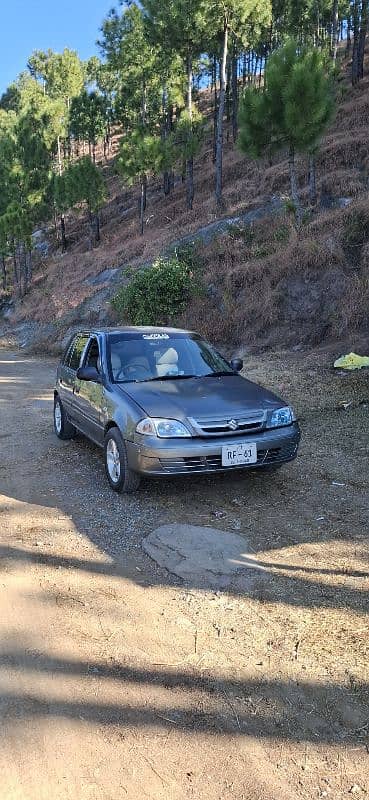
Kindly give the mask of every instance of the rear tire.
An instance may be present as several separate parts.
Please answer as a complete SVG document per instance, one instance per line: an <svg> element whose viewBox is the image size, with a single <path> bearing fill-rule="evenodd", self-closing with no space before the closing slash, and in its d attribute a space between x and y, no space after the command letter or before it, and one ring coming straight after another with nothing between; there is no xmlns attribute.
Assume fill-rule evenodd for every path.
<svg viewBox="0 0 369 800"><path fill-rule="evenodd" d="M111 488L116 492L133 493L138 490L141 480L140 476L129 468L125 444L118 428L112 427L105 436L104 445L104 457L106 474Z"/></svg>
<svg viewBox="0 0 369 800"><path fill-rule="evenodd" d="M75 428L69 421L67 416L63 405L58 395L56 395L54 399L54 430L58 438L62 440L67 440L71 439L75 436L76 432Z"/></svg>

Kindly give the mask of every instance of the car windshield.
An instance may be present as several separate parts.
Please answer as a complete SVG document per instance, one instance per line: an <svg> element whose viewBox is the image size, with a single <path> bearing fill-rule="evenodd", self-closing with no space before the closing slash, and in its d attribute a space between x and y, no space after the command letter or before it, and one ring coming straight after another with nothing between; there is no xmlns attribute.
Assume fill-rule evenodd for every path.
<svg viewBox="0 0 369 800"><path fill-rule="evenodd" d="M116 333L109 336L108 341L108 358L113 381L117 383L138 382L157 380L180 379L201 377L222 374L234 374L232 369L222 356L207 343L200 338L181 335L141 333L133 336Z"/></svg>

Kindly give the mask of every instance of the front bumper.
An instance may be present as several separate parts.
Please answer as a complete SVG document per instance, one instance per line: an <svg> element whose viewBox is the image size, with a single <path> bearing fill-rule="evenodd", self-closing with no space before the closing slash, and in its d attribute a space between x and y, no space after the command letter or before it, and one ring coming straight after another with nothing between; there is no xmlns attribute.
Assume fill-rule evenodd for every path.
<svg viewBox="0 0 369 800"><path fill-rule="evenodd" d="M142 437L137 435L136 441L126 443L128 462L129 468L138 473L156 476L176 475L251 470L268 466L277 466L291 461L296 457L300 438L300 430L297 422L287 427L265 431L261 433L247 436L243 435L236 437L177 439L159 440L153 437ZM222 467L222 447L231 442L248 442L257 444L258 459L256 464L231 467Z"/></svg>

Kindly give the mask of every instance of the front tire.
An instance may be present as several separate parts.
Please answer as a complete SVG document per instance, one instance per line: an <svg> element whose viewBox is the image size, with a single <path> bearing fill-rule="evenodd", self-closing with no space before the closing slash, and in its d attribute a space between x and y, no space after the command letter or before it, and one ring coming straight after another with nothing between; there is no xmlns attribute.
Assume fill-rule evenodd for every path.
<svg viewBox="0 0 369 800"><path fill-rule="evenodd" d="M58 395L54 398L54 430L58 438L62 440L66 440L71 439L75 436L76 432L75 428L69 421L65 412L64 407Z"/></svg>
<svg viewBox="0 0 369 800"><path fill-rule="evenodd" d="M138 490L140 483L140 476L129 468L128 463L126 450L124 441L117 427L112 427L105 436L104 445L104 457L106 474L110 485L113 490L117 492L132 493Z"/></svg>

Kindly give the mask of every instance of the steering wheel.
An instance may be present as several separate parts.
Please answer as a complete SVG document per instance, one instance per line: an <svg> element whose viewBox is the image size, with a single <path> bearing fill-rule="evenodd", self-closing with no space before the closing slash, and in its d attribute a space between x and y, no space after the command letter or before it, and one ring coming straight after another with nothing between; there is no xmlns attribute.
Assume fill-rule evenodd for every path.
<svg viewBox="0 0 369 800"><path fill-rule="evenodd" d="M152 376L151 370L143 365L143 364L132 361L125 367L125 374L127 378L133 378L131 379L141 380L150 379Z"/></svg>
<svg viewBox="0 0 369 800"><path fill-rule="evenodd" d="M114 377L115 381L119 381L125 378L125 370L121 367L116 373Z"/></svg>
<svg viewBox="0 0 369 800"><path fill-rule="evenodd" d="M150 370L146 368L141 364L135 364L135 362L131 362L131 363L119 369L115 376L115 380L118 381L126 379L130 379L143 380L151 378L152 374Z"/></svg>

